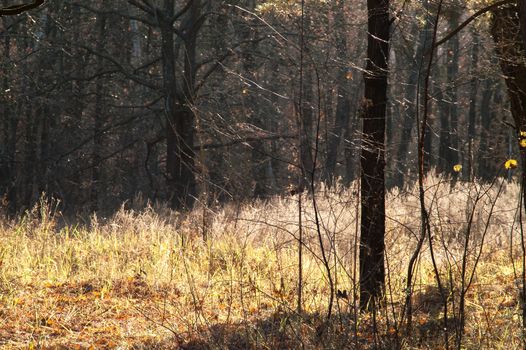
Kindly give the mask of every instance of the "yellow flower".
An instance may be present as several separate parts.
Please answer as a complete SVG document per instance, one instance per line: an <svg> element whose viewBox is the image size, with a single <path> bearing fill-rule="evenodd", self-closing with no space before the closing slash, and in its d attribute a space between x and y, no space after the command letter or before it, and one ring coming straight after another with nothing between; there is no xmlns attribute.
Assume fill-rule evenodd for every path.
<svg viewBox="0 0 526 350"><path fill-rule="evenodd" d="M517 160L513 159L510 159L506 161L504 165L506 169L512 169L516 168L518 163Z"/></svg>
<svg viewBox="0 0 526 350"><path fill-rule="evenodd" d="M461 164L457 164L453 166L453 170L456 172L460 172L462 170L462 166Z"/></svg>
<svg viewBox="0 0 526 350"><path fill-rule="evenodd" d="M522 129L519 133L521 137L526 137L526 131L522 131Z"/></svg>
<svg viewBox="0 0 526 350"><path fill-rule="evenodd" d="M526 148L526 139L522 139L519 141L520 147L525 148Z"/></svg>

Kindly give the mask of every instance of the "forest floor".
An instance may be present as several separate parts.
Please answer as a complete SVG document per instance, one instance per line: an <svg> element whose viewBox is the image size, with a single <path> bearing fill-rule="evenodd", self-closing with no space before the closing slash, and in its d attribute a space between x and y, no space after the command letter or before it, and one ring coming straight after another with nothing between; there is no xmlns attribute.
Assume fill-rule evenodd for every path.
<svg viewBox="0 0 526 350"><path fill-rule="evenodd" d="M413 328L409 334L400 324L404 300L408 261L416 245L420 223L416 188L403 193L390 191L387 202L387 304L375 315L355 312L357 205L356 188L329 193L322 190L317 194L320 224L318 231L311 201L307 195L303 197L303 257L302 312L297 312L298 278L298 197L212 208L197 207L193 212L183 216L160 206L148 206L139 199L125 206L110 218L93 217L81 224L67 223L53 203L44 201L16 220L4 220L0 226L0 349L7 349L336 349L370 349L374 348L433 349L446 348L441 299L429 253L429 244L425 243L416 267L413 303ZM518 184L488 185L458 183L452 190L436 178L427 182L435 253L442 283L448 290L448 342L454 346L462 284L462 256L466 256L466 282L475 268L471 285L466 292L466 324L461 341L464 349L522 349L520 308L521 268L520 231L516 222L518 194ZM323 241L335 289L341 291L333 303L331 319L327 320L330 291L326 267L322 262L318 233ZM471 236L464 254L467 231Z"/></svg>

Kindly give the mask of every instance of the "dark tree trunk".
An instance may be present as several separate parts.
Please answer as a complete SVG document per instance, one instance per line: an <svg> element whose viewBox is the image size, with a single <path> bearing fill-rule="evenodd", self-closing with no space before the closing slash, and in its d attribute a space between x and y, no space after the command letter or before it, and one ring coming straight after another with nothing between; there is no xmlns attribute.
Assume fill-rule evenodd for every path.
<svg viewBox="0 0 526 350"><path fill-rule="evenodd" d="M497 165L495 159L495 148L493 147L495 142L499 138L495 138L495 131L491 127L492 121L498 121L501 117L500 109L502 105L502 98L500 84L490 77L484 83L480 104L480 132L479 163L478 176L485 181L491 181L495 176L497 169Z"/></svg>
<svg viewBox="0 0 526 350"><path fill-rule="evenodd" d="M349 186L355 179L356 166L357 160L356 162L357 151L359 144L357 133L359 126L360 119L359 119L356 106L359 105L359 101L362 100L363 88L362 83L354 89L351 99L352 102L350 107L349 116L350 120L348 124L345 128L343 144L345 163L345 171L343 180L345 186Z"/></svg>
<svg viewBox="0 0 526 350"><path fill-rule="evenodd" d="M439 116L440 124L439 139L438 156L437 173L441 174L447 171L449 162L451 149L451 138L449 114L448 103L445 99L444 92L444 86L441 84L436 86L437 110ZM437 79L441 79L438 76Z"/></svg>
<svg viewBox="0 0 526 350"><path fill-rule="evenodd" d="M104 124L104 118L103 97L105 88L102 77L96 77L95 92L96 96L95 101L93 134L94 134L92 154L92 160L93 164L92 173L90 193L91 211L95 212L99 209L100 185L101 169L100 165L103 139L101 132ZM97 51L102 53L105 46L106 30L106 16L104 12L97 17L96 27L98 31L97 46ZM99 55L97 58L97 68L99 72L103 70L103 58Z"/></svg>
<svg viewBox="0 0 526 350"><path fill-rule="evenodd" d="M479 164L478 177L486 181L490 181L492 177L492 168L489 161L494 158L490 149L489 141L492 136L490 128L492 118L491 111L492 99L494 95L494 87L495 83L492 79L488 78L484 83L480 105L481 130L480 131L480 146L478 151L479 155Z"/></svg>
<svg viewBox="0 0 526 350"><path fill-rule="evenodd" d="M275 179L270 154L270 146L268 141L257 140L249 143L251 150L251 163L252 176L255 183L252 195L256 198L265 198L275 192ZM257 65L255 60L258 55L258 42L255 35L257 31L252 27L256 24L252 18L243 23L238 24L237 32L239 32L241 40L247 42L247 46L243 47L242 59L246 77L249 82L255 82L257 79ZM245 89L244 107L250 123L253 128L255 134L267 133L267 124L264 119L264 112L262 107L258 102L256 98L258 95L257 88L253 83ZM254 1L250 0L246 5L247 10L253 11L256 5Z"/></svg>
<svg viewBox="0 0 526 350"><path fill-rule="evenodd" d="M24 129L24 141L22 151L22 178L21 185L19 189L21 207L28 210L37 196L35 185L37 150L37 135L40 118L36 112L35 103L25 103L21 109L25 119L22 125ZM34 76L34 71L31 70L32 67L23 67L24 76L22 86L23 92L25 96L36 96L36 79L32 79ZM28 38L24 38L22 46L24 50L33 50L32 43Z"/></svg>
<svg viewBox="0 0 526 350"><path fill-rule="evenodd" d="M402 129L397 154L398 168L395 177L395 186L404 187L404 178L407 173L407 157L412 137L412 131L416 124L417 119L416 117L418 100L417 99L418 88L422 85L424 75L421 69L425 52L426 52L430 42L431 19L427 15L425 25L423 29L419 30L417 26L414 27L414 33L419 32L419 34L412 61L414 65L410 73L407 81L407 85L404 97L404 108ZM424 2L424 8L427 8L427 2Z"/></svg>
<svg viewBox="0 0 526 350"><path fill-rule="evenodd" d="M36 140L38 123L36 122L33 109L31 105L27 105L25 109L25 136L23 152L24 156L24 177L22 201L22 206L26 209L30 208L37 196L35 192L35 168L37 147ZM30 90L25 90L29 92L32 90L30 87Z"/></svg>
<svg viewBox="0 0 526 350"><path fill-rule="evenodd" d="M167 170L167 184L170 191L169 195L173 209L188 209L192 207L196 192L194 157L194 114L191 108L194 96L195 78L195 47L198 27L196 22L200 5L198 0L193 2L182 32L184 36L184 63L185 71L180 83L182 89L179 90L176 78L176 62L178 50L175 40L173 28L174 0L165 0L163 10L158 9L157 14L162 40L162 58L166 122L167 154L166 166Z"/></svg>
<svg viewBox="0 0 526 350"><path fill-rule="evenodd" d="M6 71L2 81L2 90L6 95L2 97L1 109L2 111L2 143L6 148L0 151L0 194L2 202L7 205L5 209L8 215L14 215L16 211L16 188L15 184L16 178L16 170L17 132L19 119L17 113L14 113L8 92L11 78ZM3 42L6 63L10 61L11 42L10 37L6 35Z"/></svg>
<svg viewBox="0 0 526 350"><path fill-rule="evenodd" d="M337 100L334 124L328 134L327 147L327 155L324 176L324 180L330 185L332 185L336 174L336 166L339 148L345 131L349 126L350 118L352 113L351 108L351 84L348 75L350 73L347 66L343 66L339 68L337 76ZM341 0L334 4L335 27L335 31L338 53L338 59L344 63L349 53L348 52L344 21L344 2Z"/></svg>
<svg viewBox="0 0 526 350"><path fill-rule="evenodd" d="M170 116L168 128L167 155L168 184L171 191L171 204L173 209L190 209L194 202L194 197L196 193L196 188L194 170L194 152L192 148L194 136L193 130L194 124L194 117L193 112L187 105L176 105Z"/></svg>
<svg viewBox="0 0 526 350"><path fill-rule="evenodd" d="M458 115L456 79L458 79L459 51L459 36L455 35L449 40L446 53L446 86L436 95L439 100L438 106L440 111L441 128L440 133L439 158L439 165L437 169L439 173L451 174L456 175L453 171L453 166L459 163ZM450 24L451 29L458 27L458 14L452 12Z"/></svg>
<svg viewBox="0 0 526 350"><path fill-rule="evenodd" d="M360 309L374 309L377 301L383 296L385 288L384 252L385 246L385 181L384 177L385 159L385 122L387 99L387 93L389 25L389 0L368 0L368 42L366 71L364 75L365 89L364 87L363 137L361 163L361 217L360 262Z"/></svg>
<svg viewBox="0 0 526 350"><path fill-rule="evenodd" d="M493 11L492 26L491 30L500 64L506 82L508 94L511 106L511 111L514 121L516 129L524 131L526 127L526 66L524 63L525 52L521 37L519 16L517 7L513 6L508 6Z"/></svg>
<svg viewBox="0 0 526 350"><path fill-rule="evenodd" d="M182 157L181 146L182 145L181 134L182 123L178 120L176 111L177 105L176 58L177 54L175 46L175 39L170 18L173 14L174 0L165 2L164 12L158 9L157 16L158 22L160 28L162 45L162 58L164 98L164 108L166 120L167 157L166 161L167 181L169 196L172 201L172 207L179 210L179 202L184 202L184 188L180 188L179 184L186 175L184 164L181 164Z"/></svg>
<svg viewBox="0 0 526 350"><path fill-rule="evenodd" d="M470 98L468 120L468 139L467 170L464 174L464 179L470 181L474 179L474 141L476 137L476 101L478 89L478 79L476 75L478 60L479 41L479 37L477 33L473 32L473 43L471 55L471 64Z"/></svg>
<svg viewBox="0 0 526 350"><path fill-rule="evenodd" d="M448 84L446 92L447 100L448 112L450 120L450 126L451 134L450 138L451 142L451 146L448 153L447 164L447 168L450 172L453 168L453 165L459 163L459 146L458 123L458 103L456 81L458 79L459 69L459 36L456 35L450 39L447 54L447 82ZM459 21L458 16L455 12L452 17L450 28L457 28Z"/></svg>
<svg viewBox="0 0 526 350"><path fill-rule="evenodd" d="M55 141L51 136L51 131L57 117L57 113L54 113L55 108L52 102L47 99L47 87L56 81L54 68L56 51L46 47L37 42L35 49L41 51L38 62L39 69L37 74L38 80L36 90L39 97L36 122L38 123L36 146L36 163L34 164L36 173L34 184L35 189L34 191L37 197L44 193L50 194L50 159ZM51 43L55 43L58 32L55 23L47 13L42 13L40 20L43 26L36 34L41 41L45 40Z"/></svg>
<svg viewBox="0 0 526 350"><path fill-rule="evenodd" d="M526 47L526 0L518 0L519 10L520 26L522 41L523 47Z"/></svg>
<svg viewBox="0 0 526 350"><path fill-rule="evenodd" d="M433 133L431 127L433 124L433 119L431 115L429 116L425 127L426 128L424 138L424 155L425 153L423 168L424 174L428 174L431 169L432 165L434 164L434 160L432 147L433 143ZM428 111L431 113L431 101L429 103Z"/></svg>
<svg viewBox="0 0 526 350"><path fill-rule="evenodd" d="M521 31L521 26L522 22L526 18L519 18L519 8L510 5L493 11L491 30L503 74L505 78L509 98L511 106L511 111L514 121L517 135L522 137L521 132L526 131L526 66L525 62L526 54L526 42L522 40L522 34L526 33ZM521 168L521 180L523 200L522 206L526 209L526 148L520 148ZM526 326L526 297L525 292L526 286L523 286L521 293L522 317L522 324L523 330ZM522 271L522 276L523 282L525 277L524 265Z"/></svg>
<svg viewBox="0 0 526 350"><path fill-rule="evenodd" d="M300 164L303 176L302 177L302 181L299 185L300 191L302 191L306 188L311 189L309 185L314 179L312 178L314 163L313 165L312 144L314 115L313 106L313 80L312 73L307 65L304 69L304 75L302 97L302 105L298 107L301 108L301 117L299 121L300 155Z"/></svg>

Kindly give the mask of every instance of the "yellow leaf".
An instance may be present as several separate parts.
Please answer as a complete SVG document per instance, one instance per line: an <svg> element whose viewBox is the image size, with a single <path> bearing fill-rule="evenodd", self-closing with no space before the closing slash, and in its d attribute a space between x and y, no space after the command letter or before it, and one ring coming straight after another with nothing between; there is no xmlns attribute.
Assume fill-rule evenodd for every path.
<svg viewBox="0 0 526 350"><path fill-rule="evenodd" d="M517 160L513 159L508 159L505 163L504 165L506 169L512 169L516 168L518 164Z"/></svg>
<svg viewBox="0 0 526 350"><path fill-rule="evenodd" d="M453 170L456 172L460 172L462 170L462 166L461 164L457 164L453 166Z"/></svg>
<svg viewBox="0 0 526 350"><path fill-rule="evenodd" d="M526 148L526 139L522 139L519 141L520 147L525 148Z"/></svg>

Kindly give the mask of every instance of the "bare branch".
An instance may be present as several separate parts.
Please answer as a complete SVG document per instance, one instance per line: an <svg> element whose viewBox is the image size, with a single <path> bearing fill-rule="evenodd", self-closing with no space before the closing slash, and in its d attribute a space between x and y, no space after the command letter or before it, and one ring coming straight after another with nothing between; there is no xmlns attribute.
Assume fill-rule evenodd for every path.
<svg viewBox="0 0 526 350"><path fill-rule="evenodd" d="M449 33L443 38L439 40L434 44L433 49L434 49L446 42L455 35L459 32L470 23L482 15L498 7L508 4L515 3L515 0L503 0L487 6L479 10L472 15L456 28Z"/></svg>
<svg viewBox="0 0 526 350"><path fill-rule="evenodd" d="M128 0L128 3L151 15L152 17L154 14L154 9L148 4L150 3L144 3L144 0L143 3L145 4L140 3L139 1L133 0Z"/></svg>
<svg viewBox="0 0 526 350"><path fill-rule="evenodd" d="M26 4L21 4L9 6L4 8L0 8L0 16L14 16L38 7L44 3L44 0L35 0L34 2Z"/></svg>

